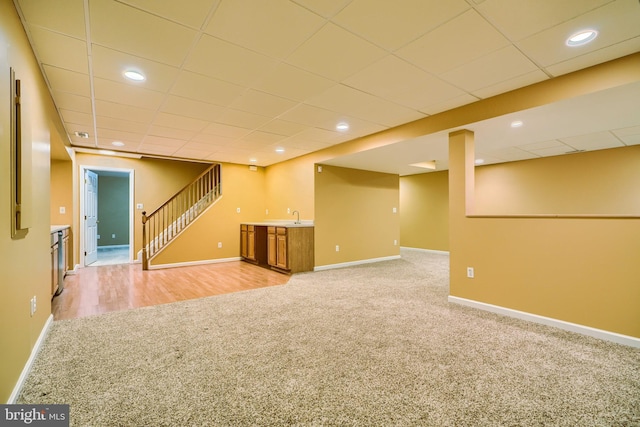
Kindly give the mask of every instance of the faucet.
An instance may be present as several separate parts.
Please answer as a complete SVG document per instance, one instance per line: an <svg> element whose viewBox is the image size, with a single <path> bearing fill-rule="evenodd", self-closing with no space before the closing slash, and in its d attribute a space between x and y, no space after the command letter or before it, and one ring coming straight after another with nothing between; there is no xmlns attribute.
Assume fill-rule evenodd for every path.
<svg viewBox="0 0 640 427"><path fill-rule="evenodd" d="M299 211L295 210L294 210L292 214L297 214L297 218L295 222L293 223L298 224L300 224L301 223L299 217Z"/></svg>

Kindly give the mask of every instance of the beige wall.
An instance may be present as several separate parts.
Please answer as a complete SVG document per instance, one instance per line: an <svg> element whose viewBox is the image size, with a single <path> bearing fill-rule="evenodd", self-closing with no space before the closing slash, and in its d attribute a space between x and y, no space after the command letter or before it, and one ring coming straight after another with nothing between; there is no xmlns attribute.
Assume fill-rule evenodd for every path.
<svg viewBox="0 0 640 427"><path fill-rule="evenodd" d="M474 213L483 213L473 209L474 195L477 207L482 196L475 192L475 176L473 164L474 141L472 133L459 133L450 137L450 180L449 184L450 208L450 295L640 338L640 288L638 280L640 276L640 219L590 217L570 218L468 217ZM637 146L626 149L608 150L563 158L568 170L573 170L576 164L588 163L594 156L601 157L605 164L610 155L617 158L619 154L636 158L626 165L635 165L635 171L628 171L636 177L630 181L612 181L602 176L624 201L612 205L625 208L624 214L639 214L625 210L631 206L626 200L637 198L638 160ZM579 193L585 204L595 206L586 201L600 190L581 184ZM538 161L527 164L525 176L529 175L535 164L546 166L549 162ZM466 267L475 268L475 279L466 278ZM556 197L540 197L547 202ZM547 188L547 192L555 192L552 186ZM537 172L544 173L544 167L540 167Z"/></svg>
<svg viewBox="0 0 640 427"><path fill-rule="evenodd" d="M51 312L50 207L50 139L61 128L61 124L37 65L12 2L8 0L1 0L0 5L0 160L3 165L0 169L0 259L2 274L0 284L0 403L7 401ZM23 137L31 153L31 204L32 208L31 227L25 237L17 240L11 239L10 190L10 148L10 96L9 67L15 68L17 77L22 82ZM37 300L37 310L34 316L30 316L30 299L35 296Z"/></svg>
<svg viewBox="0 0 640 427"><path fill-rule="evenodd" d="M475 212L485 214L547 214L640 215L640 199L637 195L638 182L640 182L640 146L631 146L530 160L477 167L476 171L475 202Z"/></svg>
<svg viewBox="0 0 640 427"><path fill-rule="evenodd" d="M399 179L397 175L322 165L322 172L315 172L315 263L316 267L399 255L400 224L399 215ZM336 245L341 249L336 252Z"/></svg>
<svg viewBox="0 0 640 427"><path fill-rule="evenodd" d="M448 204L448 171L441 171L400 177L400 245L406 247L445 251L449 251L448 217L449 213Z"/></svg>
<svg viewBox="0 0 640 427"><path fill-rule="evenodd" d="M313 190L314 182L314 162L327 157L312 154L267 167L265 173L265 184L264 189L266 197L266 208L269 213L265 217L272 220L285 219L294 219L290 212L299 211L301 220L314 220L315 199Z"/></svg>
<svg viewBox="0 0 640 427"><path fill-rule="evenodd" d="M240 223L250 221L263 221L265 212L264 168L260 168L256 171L249 170L248 166L223 163L221 167L222 198L205 212L198 220L194 222L168 246L153 259L152 265L159 265L218 259L237 258L240 254ZM218 248L218 242L222 242L222 248ZM240 207L240 214L236 211Z"/></svg>

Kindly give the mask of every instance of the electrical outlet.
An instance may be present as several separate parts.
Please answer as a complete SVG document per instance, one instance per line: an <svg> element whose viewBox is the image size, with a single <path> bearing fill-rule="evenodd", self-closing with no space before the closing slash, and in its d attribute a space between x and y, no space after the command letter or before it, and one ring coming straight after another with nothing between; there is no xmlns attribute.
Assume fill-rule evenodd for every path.
<svg viewBox="0 0 640 427"><path fill-rule="evenodd" d="M240 213L241 211L240 207L239 206L236 210L237 213Z"/></svg>
<svg viewBox="0 0 640 427"><path fill-rule="evenodd" d="M266 208L266 213L264 214L268 215L269 214L269 210L267 209Z"/></svg>
<svg viewBox="0 0 640 427"><path fill-rule="evenodd" d="M143 204L141 203L137 203L136 205L136 209L138 210L142 210L143 208Z"/></svg>
<svg viewBox="0 0 640 427"><path fill-rule="evenodd" d="M395 213L393 214L397 213L397 208L395 207L392 208L392 213Z"/></svg>
<svg viewBox="0 0 640 427"><path fill-rule="evenodd" d="M336 252L339 252L340 248L339 245L336 245L335 248Z"/></svg>
<svg viewBox="0 0 640 427"><path fill-rule="evenodd" d="M394 246L397 246L398 242L397 244L397 240L394 240Z"/></svg>
<svg viewBox="0 0 640 427"><path fill-rule="evenodd" d="M98 234L96 237L98 240L102 237Z"/></svg>
<svg viewBox="0 0 640 427"><path fill-rule="evenodd" d="M65 214L66 212L66 208L64 206L60 206L62 207L59 207L59 213L61 214Z"/></svg>
<svg viewBox="0 0 640 427"><path fill-rule="evenodd" d="M34 315L37 310L37 298L35 295L33 298L33 313Z"/></svg>
<svg viewBox="0 0 640 427"><path fill-rule="evenodd" d="M287 208L287 214L290 214L291 212L290 208Z"/></svg>
<svg viewBox="0 0 640 427"><path fill-rule="evenodd" d="M467 267L467 278L474 278L474 268L472 267Z"/></svg>
<svg viewBox="0 0 640 427"><path fill-rule="evenodd" d="M112 234L112 239L115 239L116 235L114 234Z"/></svg>
<svg viewBox="0 0 640 427"><path fill-rule="evenodd" d="M217 246L218 248L222 248L222 242L218 242Z"/></svg>

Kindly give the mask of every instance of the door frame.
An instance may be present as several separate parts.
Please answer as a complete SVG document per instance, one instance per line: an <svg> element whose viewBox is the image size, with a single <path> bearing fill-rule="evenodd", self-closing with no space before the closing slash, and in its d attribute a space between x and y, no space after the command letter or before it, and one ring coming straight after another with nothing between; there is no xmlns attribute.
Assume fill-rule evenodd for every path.
<svg viewBox="0 0 640 427"><path fill-rule="evenodd" d="M85 222L85 185L84 178L86 169L99 173L100 171L109 172L116 172L128 174L129 184L129 262L134 262L134 235L135 237L134 224L135 209L134 200L134 169L117 168L101 166L83 165L79 165L80 168L79 179L80 186L79 195L79 266L85 267Z"/></svg>

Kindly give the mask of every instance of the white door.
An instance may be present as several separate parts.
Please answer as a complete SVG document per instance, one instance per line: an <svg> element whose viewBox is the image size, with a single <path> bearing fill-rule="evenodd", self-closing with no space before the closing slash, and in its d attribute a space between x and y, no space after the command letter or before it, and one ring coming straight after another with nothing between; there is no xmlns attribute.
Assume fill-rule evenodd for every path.
<svg viewBox="0 0 640 427"><path fill-rule="evenodd" d="M85 215L85 265L89 265L97 261L97 210L98 201L97 197L98 191L98 183L97 174L89 170L85 170L85 195L84 199L85 203L84 209Z"/></svg>

